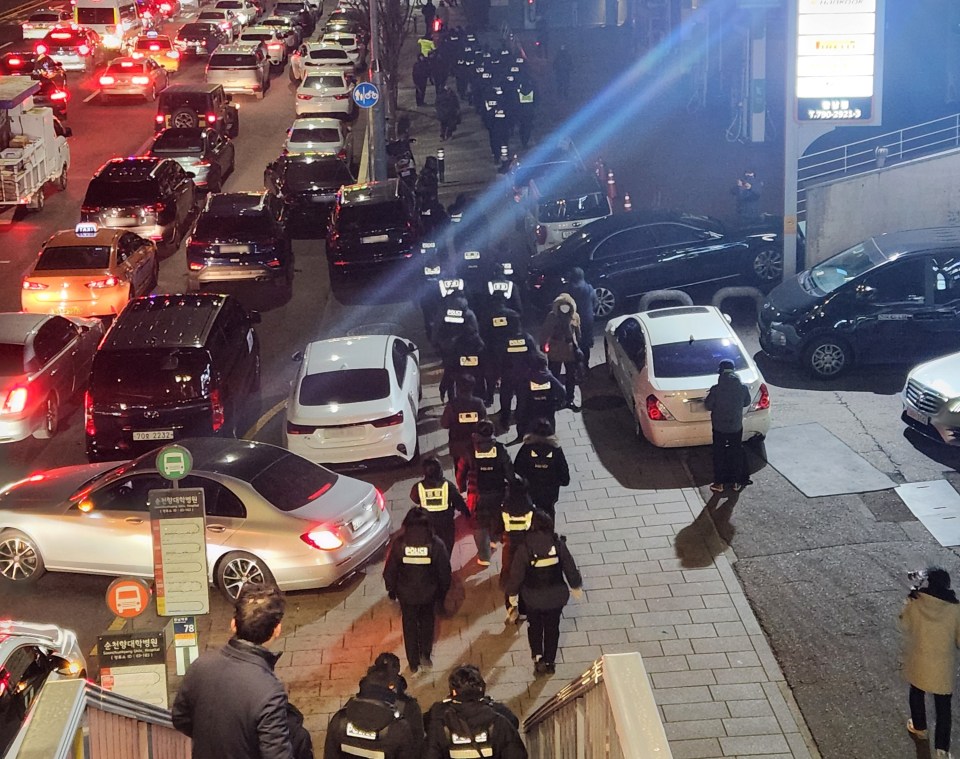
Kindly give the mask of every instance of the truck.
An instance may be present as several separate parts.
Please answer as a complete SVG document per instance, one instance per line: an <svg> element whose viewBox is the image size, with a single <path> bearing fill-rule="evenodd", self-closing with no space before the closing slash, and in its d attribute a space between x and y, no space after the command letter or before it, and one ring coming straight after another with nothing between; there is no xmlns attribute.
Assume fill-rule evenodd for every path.
<svg viewBox="0 0 960 759"><path fill-rule="evenodd" d="M67 139L72 133L69 127L64 127L48 107L34 107L33 96L40 88L40 84L30 78L17 76L0 76L0 211L16 206L38 211L44 207L44 189L51 182L61 189L66 188L70 157L70 151Z"/></svg>

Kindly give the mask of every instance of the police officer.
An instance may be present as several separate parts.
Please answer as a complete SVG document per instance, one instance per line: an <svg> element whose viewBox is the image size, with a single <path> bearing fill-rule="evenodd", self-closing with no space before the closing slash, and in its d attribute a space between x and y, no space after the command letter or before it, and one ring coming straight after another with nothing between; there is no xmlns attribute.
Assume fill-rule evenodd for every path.
<svg viewBox="0 0 960 759"><path fill-rule="evenodd" d="M565 388L559 379L549 371L547 358L541 353L532 358L532 370L524 382L519 385L517 392L517 439L512 442L517 442L532 429L534 420L540 418L546 419L555 430L555 412L565 406Z"/></svg>
<svg viewBox="0 0 960 759"><path fill-rule="evenodd" d="M441 319L442 309L446 288L439 284L445 277L454 278L446 251L442 245L435 240L421 242L422 277L420 281L420 291L419 304L423 318L425 335L431 343L434 339L434 330Z"/></svg>
<svg viewBox="0 0 960 759"><path fill-rule="evenodd" d="M508 482L513 479L513 466L505 447L495 439L493 424L487 419L477 425L477 430L472 436L472 443L469 457L460 460L457 472L457 483L466 488L468 506L474 518L474 537L477 549L477 563L482 566L489 566L493 546L492 539L500 535L501 507Z"/></svg>
<svg viewBox="0 0 960 759"><path fill-rule="evenodd" d="M511 607L516 608L523 600L528 622L528 640L534 664L534 675L554 674L560 634L559 628L562 611L570 597L570 588L576 598L582 597L582 578L574 560L566 546L565 538L554 533L554 521L542 511L535 510L532 520L532 525L523 544L518 546L511 562L506 589Z"/></svg>
<svg viewBox="0 0 960 759"><path fill-rule="evenodd" d="M456 341L463 335L471 332L479 334L479 327L476 316L469 307L468 302L462 291L464 283L455 281L441 280L442 291L449 293L443 299L441 316L433 333L437 347L442 356L451 355Z"/></svg>
<svg viewBox="0 0 960 759"><path fill-rule="evenodd" d="M484 288L480 294L478 319L482 319L486 315L484 307L491 305L496 301L501 299L507 303L509 309L521 315L523 314L519 286L512 279L514 272L513 263L508 262L498 262L487 266L488 273Z"/></svg>
<svg viewBox="0 0 960 759"><path fill-rule="evenodd" d="M523 438L523 442L515 458L514 466L517 476L526 479L530 496L535 506L548 514L551 518L555 520L555 507L559 497L559 489L570 484L569 468L562 448L554 433L554 428L547 419L539 418L534 421L530 430Z"/></svg>
<svg viewBox="0 0 960 759"><path fill-rule="evenodd" d="M528 78L523 78L518 83L517 89L518 107L519 134L522 146L527 147L531 136L535 118L535 92L532 80Z"/></svg>
<svg viewBox="0 0 960 759"><path fill-rule="evenodd" d="M436 603L444 599L451 583L450 556L442 540L433 533L429 518L423 509L416 508L409 511L404 519L402 533L392 544L386 559L383 576L389 599L400 601L404 645L410 671L416 675L422 665L426 669L432 668L432 653Z"/></svg>
<svg viewBox="0 0 960 759"><path fill-rule="evenodd" d="M368 672L361 682L359 694L351 698L344 707L334 714L328 726L324 750L324 759L355 759L359 756L376 756L385 759L415 759L418 745L409 724L403 717L397 706L396 694L391 676L386 671L374 669Z"/></svg>
<svg viewBox="0 0 960 759"><path fill-rule="evenodd" d="M502 430L506 431L511 425L514 397L518 400L517 406L519 414L519 390L527 381L533 369L535 357L543 355L532 336L518 328L516 333L507 339L499 366L500 389L499 396L500 405L498 421Z"/></svg>
<svg viewBox="0 0 960 759"><path fill-rule="evenodd" d="M505 588L509 573L511 560L519 545L524 542L527 531L531 528L534 506L529 496L526 480L515 476L509 483L501 510L503 541L504 546L503 550L500 580L500 587ZM511 604L506 603L508 610ZM514 618L507 621L516 621Z"/></svg>
<svg viewBox="0 0 960 759"><path fill-rule="evenodd" d="M410 493L411 500L423 509L434 532L442 541L451 557L455 543L455 513L460 511L466 518L470 516L465 501L454 483L444 477L443 467L436 457L429 457L423 460L423 479L412 486Z"/></svg>
<svg viewBox="0 0 960 759"><path fill-rule="evenodd" d="M383 652L378 655L368 673L372 670L381 670L386 672L392 679L391 689L396 693L396 703L403 719L408 722L417 745L418 755L422 750L423 740L425 733L423 712L416 698L407 693L407 681L400 673L401 667L400 658L391 652Z"/></svg>
<svg viewBox="0 0 960 759"><path fill-rule="evenodd" d="M488 386L486 372L486 351L484 341L475 333L465 333L456 340L450 353L443 357L443 372L439 386L440 399L443 403L448 393L452 398L456 391L456 381L460 377L469 373L476 381L475 392L484 402L485 406L489 408L492 404L493 388Z"/></svg>
<svg viewBox="0 0 960 759"><path fill-rule="evenodd" d="M461 491L465 491L465 480L459 479L460 463L469 458L472 450L472 434L477 431L479 423L487 418L486 408L482 400L474 395L475 380L472 375L462 375L456 383L456 393L446 405L441 417L441 427L448 430L449 451L458 474L458 484Z"/></svg>

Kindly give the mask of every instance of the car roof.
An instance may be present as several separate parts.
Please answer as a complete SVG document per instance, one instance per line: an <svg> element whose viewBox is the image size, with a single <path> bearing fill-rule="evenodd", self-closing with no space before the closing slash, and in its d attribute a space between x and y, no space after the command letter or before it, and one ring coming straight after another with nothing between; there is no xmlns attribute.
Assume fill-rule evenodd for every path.
<svg viewBox="0 0 960 759"><path fill-rule="evenodd" d="M601 235L647 224L671 222L691 225L714 229L722 228L719 222L709 217L668 210L634 210L627 212L613 214L594 221L582 227L580 231L597 233Z"/></svg>
<svg viewBox="0 0 960 759"><path fill-rule="evenodd" d="M221 89L221 84L211 84L200 82L194 83L178 83L169 85L162 91L161 96L171 94L189 93L202 94L211 94Z"/></svg>
<svg viewBox="0 0 960 759"><path fill-rule="evenodd" d="M62 653L61 648L70 633L55 625L28 622L4 619L0 621L0 667L4 664L12 650L22 645L41 645L46 646L58 653Z"/></svg>
<svg viewBox="0 0 960 759"><path fill-rule="evenodd" d="M278 30L272 26L258 25L247 26L241 33L241 35L249 33L263 33L261 34L270 33L276 35Z"/></svg>
<svg viewBox="0 0 960 759"><path fill-rule="evenodd" d="M121 228L98 227L96 233L79 235L75 230L62 230L55 233L42 245L46 248L55 245L63 247L67 246L104 245L113 246L122 235L129 231Z"/></svg>
<svg viewBox="0 0 960 759"><path fill-rule="evenodd" d="M114 322L98 350L120 350L152 348L202 347L217 316L228 295L196 293L192 294L166 294L140 297L130 301Z"/></svg>
<svg viewBox="0 0 960 759"><path fill-rule="evenodd" d="M647 333L651 345L660 345L687 341L691 339L698 340L729 338L733 333L731 327L721 312L713 306L680 306L642 312L632 315L642 323Z"/></svg>
<svg viewBox="0 0 960 759"><path fill-rule="evenodd" d="M252 54L261 43L258 41L256 42L237 42L230 44L218 46L213 54L227 53Z"/></svg>
<svg viewBox="0 0 960 759"><path fill-rule="evenodd" d="M532 176L529 181L537 184L538 191L543 199L565 197L602 192L601 184L593 173L580 169L576 169L572 171L562 171L553 176L548 173Z"/></svg>
<svg viewBox="0 0 960 759"><path fill-rule="evenodd" d="M396 177L388 180L363 183L344 186L340 192L341 197L340 204L353 206L368 203L374 203L395 200L399 195L399 181Z"/></svg>
<svg viewBox="0 0 960 759"><path fill-rule="evenodd" d="M52 316L45 314L40 314L13 312L0 313L0 342L10 344L26 344L27 338Z"/></svg>
<svg viewBox="0 0 960 759"><path fill-rule="evenodd" d="M332 118L308 117L294 119L291 129L310 129L333 128L339 129L342 124L340 120Z"/></svg>
<svg viewBox="0 0 960 759"><path fill-rule="evenodd" d="M316 341L308 344L304 354L306 374L313 374L354 369L385 368L387 348L394 335L364 335L363 336L345 337Z"/></svg>
<svg viewBox="0 0 960 759"><path fill-rule="evenodd" d="M177 440L178 444L190 451L193 462L192 472L210 472L249 482L255 476L286 457L296 455L283 448L266 443L230 438L200 437ZM156 454L152 452L140 457L125 472L146 471L156 471Z"/></svg>
<svg viewBox="0 0 960 759"><path fill-rule="evenodd" d="M948 247L960 247L960 227L935 227L900 231L878 235L871 238L885 257L890 258L904 255L917 254L937 248Z"/></svg>
<svg viewBox="0 0 960 759"><path fill-rule="evenodd" d="M151 156L124 157L111 158L96 171L95 178L102 178L111 180L130 181L140 181L152 177L162 160L170 160Z"/></svg>
<svg viewBox="0 0 960 759"><path fill-rule="evenodd" d="M127 68L138 67L142 67L146 65L146 58L137 58L130 56L112 58L107 67L109 69L115 67L123 67ZM125 67L124 64L128 64Z"/></svg>
<svg viewBox="0 0 960 759"><path fill-rule="evenodd" d="M266 192L247 191L249 192L240 192L218 193L208 195L207 201L203 213L215 216L233 216L241 214L245 211L255 210L262 211L265 207Z"/></svg>

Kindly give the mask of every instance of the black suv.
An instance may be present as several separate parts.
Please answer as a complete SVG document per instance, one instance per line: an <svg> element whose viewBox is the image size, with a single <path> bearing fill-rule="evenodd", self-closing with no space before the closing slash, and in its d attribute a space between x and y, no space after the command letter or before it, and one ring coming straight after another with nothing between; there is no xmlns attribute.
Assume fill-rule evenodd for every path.
<svg viewBox="0 0 960 759"><path fill-rule="evenodd" d="M158 132L166 127L192 128L204 125L218 130L224 136L235 138L239 132L239 110L231 101L231 96L224 91L221 84L172 84L160 93L155 127Z"/></svg>
<svg viewBox="0 0 960 759"><path fill-rule="evenodd" d="M258 338L252 326L260 321L258 312L247 312L234 297L216 294L164 295L141 297L130 302L113 323L95 355L84 403L86 452L90 461L131 458L169 442L192 436L237 436L247 403L260 391L260 358Z"/></svg>
<svg viewBox="0 0 960 759"><path fill-rule="evenodd" d="M283 203L272 193L235 192L210 195L187 244L188 281L191 289L199 289L212 282L259 281L272 281L281 285L291 285L294 274L294 258L291 244L284 227Z"/></svg>
<svg viewBox="0 0 960 759"><path fill-rule="evenodd" d="M336 203L327 231L326 255L332 276L354 269L361 269L410 258L417 248L422 231L415 196L407 185L397 178L383 181L352 185L343 188L338 192Z"/></svg>
<svg viewBox="0 0 960 759"><path fill-rule="evenodd" d="M174 45L181 55L193 55L206 57L222 44L226 44L228 40L226 36L216 24L199 22L184 24L177 33L174 39Z"/></svg>
<svg viewBox="0 0 960 759"><path fill-rule="evenodd" d="M335 155L284 155L267 165L264 175L264 185L278 195L286 205L288 225L306 235L316 230L322 236L325 222L328 218L337 193L342 186L354 184L355 178L346 163Z"/></svg>
<svg viewBox="0 0 960 759"><path fill-rule="evenodd" d="M166 244L177 245L188 229L197 205L198 191L191 177L176 161L149 156L111 159L98 169L88 186L81 209L81 221L94 222L103 227L121 228Z"/></svg>

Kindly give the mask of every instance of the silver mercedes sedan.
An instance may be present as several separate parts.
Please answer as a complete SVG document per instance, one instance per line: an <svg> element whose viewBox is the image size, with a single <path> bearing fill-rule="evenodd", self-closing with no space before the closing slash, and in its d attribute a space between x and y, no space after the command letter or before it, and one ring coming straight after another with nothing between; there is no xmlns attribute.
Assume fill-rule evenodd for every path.
<svg viewBox="0 0 960 759"><path fill-rule="evenodd" d="M182 488L204 488L209 579L231 600L245 583L275 583L282 591L326 587L355 572L388 542L391 521L380 493L372 485L333 472L274 445L234 439L196 438L179 442L193 454L193 471L178 482ZM152 577L154 573L150 515L147 503L148 491L172 486L156 470L156 450L125 464L105 463L65 467L39 473L0 488L0 581L21 584L36 582L46 570L108 575Z"/></svg>

